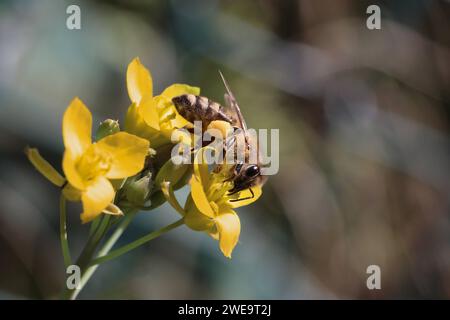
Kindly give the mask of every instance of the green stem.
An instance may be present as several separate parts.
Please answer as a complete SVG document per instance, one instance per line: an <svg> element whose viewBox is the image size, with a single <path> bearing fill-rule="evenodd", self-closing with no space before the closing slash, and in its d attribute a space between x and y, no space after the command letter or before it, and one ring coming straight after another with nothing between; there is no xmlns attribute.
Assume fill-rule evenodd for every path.
<svg viewBox="0 0 450 320"><path fill-rule="evenodd" d="M94 219L91 223L89 232L89 236L93 236L91 235L94 234L97 229L99 225L101 220L101 216L98 216L98 217Z"/></svg>
<svg viewBox="0 0 450 320"><path fill-rule="evenodd" d="M66 268L70 265L72 264L71 259L70 251L68 243L66 219L66 200L63 194L61 192L60 201L60 239L64 262Z"/></svg>
<svg viewBox="0 0 450 320"><path fill-rule="evenodd" d="M84 270L94 254L97 247L101 240L108 230L110 218L110 215L105 215L99 225L96 231L90 236L88 241L85 247L79 257L76 263L82 270Z"/></svg>
<svg viewBox="0 0 450 320"><path fill-rule="evenodd" d="M120 224L103 246L98 252L98 256L102 255L106 255L111 249L126 229L133 218L137 212L131 212L126 214ZM82 273L79 288L71 290L67 290L65 297L71 300L77 299L76 298L81 291L92 276L98 267L98 265L92 267L90 262L88 261L92 258L92 254L87 261L86 265L83 269ZM101 226L97 229L101 229L102 224Z"/></svg>
<svg viewBox="0 0 450 320"><path fill-rule="evenodd" d="M88 265L91 260L94 253L100 241L106 232L109 225L109 221L110 217L106 214L102 219L99 225L95 231L89 238L85 246L77 260L75 264L80 268L83 276L83 274ZM62 295L63 299L70 299L76 289L70 289L66 287Z"/></svg>
<svg viewBox="0 0 450 320"><path fill-rule="evenodd" d="M163 228L153 232L134 241L122 247L115 250L108 254L99 254L99 256L91 262L90 266L96 267L100 264L118 257L156 238L163 234L184 224L184 220L183 218Z"/></svg>

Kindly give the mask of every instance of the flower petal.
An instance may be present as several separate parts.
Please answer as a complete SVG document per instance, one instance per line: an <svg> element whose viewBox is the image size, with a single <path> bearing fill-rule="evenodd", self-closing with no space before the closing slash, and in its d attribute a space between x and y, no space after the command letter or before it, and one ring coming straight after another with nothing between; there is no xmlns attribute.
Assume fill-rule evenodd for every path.
<svg viewBox="0 0 450 320"><path fill-rule="evenodd" d="M191 194L195 205L201 213L211 218L215 216L214 212L204 191L202 183L199 181L197 177L193 176L190 181L191 189Z"/></svg>
<svg viewBox="0 0 450 320"><path fill-rule="evenodd" d="M158 131L148 126L143 117L142 113L142 109L134 103L132 103L127 112L125 120L125 131L151 141L153 146L154 144L155 146L154 139L159 133Z"/></svg>
<svg viewBox="0 0 450 320"><path fill-rule="evenodd" d="M43 175L51 182L57 186L61 187L66 181L64 177L48 162L40 155L38 149L26 147L25 152L29 160L38 171Z"/></svg>
<svg viewBox="0 0 450 320"><path fill-rule="evenodd" d="M201 212L199 210L194 203L191 195L189 195L186 201L185 207L185 211L184 220L186 225L193 230L198 231L207 231L210 233L214 232L215 230L214 220L211 218L206 216Z"/></svg>
<svg viewBox="0 0 450 320"><path fill-rule="evenodd" d="M91 145L92 141L91 137L92 123L92 116L89 110L78 97L72 100L72 101L64 114L62 127L64 144L65 148L70 151L73 156L79 156Z"/></svg>
<svg viewBox="0 0 450 320"><path fill-rule="evenodd" d="M146 124L152 128L156 130L160 130L160 128L159 121L160 121L157 109L157 106L154 99L150 96L147 96L142 99L140 104L139 107L140 108L142 113L141 114Z"/></svg>
<svg viewBox="0 0 450 320"><path fill-rule="evenodd" d="M188 94L199 95L200 93L200 88L196 87L194 87L184 84L173 84L165 89L161 94L161 95L167 97L165 98L171 99L174 97L179 96L184 94Z"/></svg>
<svg viewBox="0 0 450 320"><path fill-rule="evenodd" d="M90 184L83 193L81 198L83 206L83 212L81 215L81 219L84 224L96 218L113 200L115 193L113 188L110 182L104 177L99 177Z"/></svg>
<svg viewBox="0 0 450 320"><path fill-rule="evenodd" d="M172 127L177 128L182 128L186 127L189 128L193 128L193 127L192 123L191 123L179 114L177 110L173 106L173 111L175 114L175 118L170 120L170 123Z"/></svg>
<svg viewBox="0 0 450 320"><path fill-rule="evenodd" d="M225 143L226 138L230 135L231 135L233 129L232 125L228 122L220 120L214 120L208 125L207 130L211 129L215 129L220 131L222 134L222 139Z"/></svg>
<svg viewBox="0 0 450 320"><path fill-rule="evenodd" d="M219 235L219 245L222 252L226 257L231 258L231 254L239 239L240 231L241 228L239 216L233 211L221 214L214 219L216 224Z"/></svg>
<svg viewBox="0 0 450 320"><path fill-rule="evenodd" d="M80 190L84 190L85 188L85 184L76 167L76 162L77 164L78 157L76 157L68 150L67 149L64 153L63 160L63 170L66 177L70 184L74 187Z"/></svg>
<svg viewBox="0 0 450 320"><path fill-rule="evenodd" d="M249 189L246 189L238 193L235 199L239 199L248 198L248 199L237 201L228 201L232 208L236 208L251 204L252 203L256 201L262 194L262 189L260 186L256 186L251 188L254 194L253 198L252 195Z"/></svg>
<svg viewBox="0 0 450 320"><path fill-rule="evenodd" d="M148 140L143 139L131 134L124 132L120 132L106 137L96 143L96 147L102 152L106 153L111 159L111 165L110 169L106 175L108 179L117 179L131 176L142 170L144 166L145 157L147 156L150 144Z"/></svg>
<svg viewBox="0 0 450 320"><path fill-rule="evenodd" d="M149 95L151 98L153 94L153 87L152 78L149 70L142 65L139 58L135 58L128 66L127 71L127 87L129 96L132 102L139 104L141 100L144 96Z"/></svg>
<svg viewBox="0 0 450 320"><path fill-rule="evenodd" d="M154 98L156 104L159 112L160 121L168 121L169 125L173 128L182 128L186 127L189 128L193 128L193 124L187 120L179 114L171 99L172 93L167 94L169 95L164 95L162 94Z"/></svg>
<svg viewBox="0 0 450 320"><path fill-rule="evenodd" d="M195 155L193 167L194 167L194 174L198 180L202 183L205 189L209 188L210 177L208 165L204 155L206 150L209 147L204 147L199 150Z"/></svg>

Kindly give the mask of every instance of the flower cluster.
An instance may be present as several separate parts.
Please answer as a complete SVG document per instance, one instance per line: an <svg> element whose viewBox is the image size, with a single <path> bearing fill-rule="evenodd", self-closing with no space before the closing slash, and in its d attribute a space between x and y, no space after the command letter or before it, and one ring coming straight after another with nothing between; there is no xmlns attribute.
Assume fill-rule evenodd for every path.
<svg viewBox="0 0 450 320"><path fill-rule="evenodd" d="M82 201L81 222L91 223L93 232L86 249L79 260L85 263L85 269L93 264L115 257L172 228L169 226L108 254L110 247L95 256L95 249L108 229L115 225L122 225L112 222L128 221L138 211L153 210L167 200L183 217L174 226L184 224L195 231L203 231L219 241L220 250L229 258L238 241L241 227L239 217L233 209L250 203L258 199L261 194L261 188L253 188L254 196L249 197L249 189L232 195L228 192L233 186L229 178L230 170L226 165L211 171L205 161L201 161L204 156L205 147L195 152L193 164L175 164L171 159L171 148L179 141L173 141L173 131L182 128L192 128L193 124L179 114L172 102L172 98L185 94L199 95L201 89L183 84L174 84L165 89L160 95L154 95L152 77L148 69L143 66L137 57L129 64L126 75L127 88L131 104L126 113L123 130L117 121L108 119L100 123L93 136L92 129L92 113L78 97L72 100L64 114L62 121L62 133L65 149L62 164L63 176L40 155L37 149L27 148L26 153L33 166L51 182L61 188L63 201ZM190 193L184 205L180 205L173 192L186 185L190 185ZM230 126L227 122L213 121L210 126L225 132ZM67 235L63 234L61 242L67 241ZM66 242L63 245L63 251L69 247ZM239 198L247 199L242 201L232 201ZM70 256L69 252L64 252L66 258ZM118 227L122 232L124 227Z"/></svg>
<svg viewBox="0 0 450 320"><path fill-rule="evenodd" d="M249 204L257 200L261 196L262 192L261 187L253 187L254 194L251 197L248 189L242 191L231 195L227 193L232 187L232 182L228 180L228 168L222 167L220 171L216 172L210 172L207 161L203 161L205 148L202 148L196 155L194 163L194 171L189 183L191 187L191 191L186 201L184 208L182 209L168 183L163 185L163 190L170 204L180 213L184 216L184 221L187 226L194 230L207 232L210 236L219 241L220 248L225 256L231 258L231 254L238 241L241 229L239 217L233 209ZM241 201L232 201L238 199L246 199Z"/></svg>

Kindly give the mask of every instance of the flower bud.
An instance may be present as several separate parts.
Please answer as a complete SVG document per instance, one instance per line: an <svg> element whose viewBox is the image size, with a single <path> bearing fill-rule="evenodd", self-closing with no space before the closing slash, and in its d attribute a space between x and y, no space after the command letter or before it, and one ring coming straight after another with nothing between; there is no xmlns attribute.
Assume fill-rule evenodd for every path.
<svg viewBox="0 0 450 320"><path fill-rule="evenodd" d="M126 187L126 197L128 201L134 205L141 206L147 201L149 196L152 189L153 184L151 178L152 175L150 171L142 177L136 180L130 182Z"/></svg>
<svg viewBox="0 0 450 320"><path fill-rule="evenodd" d="M117 120L107 119L100 123L100 124L96 132L96 141L98 141L103 138L107 136L111 135L120 131L120 128L119 123Z"/></svg>
<svg viewBox="0 0 450 320"><path fill-rule="evenodd" d="M185 175L188 170L190 166L186 164L175 164L170 158L161 168L158 172L155 179L155 184L157 189L161 189L161 184L165 181L169 182L173 186L177 186L177 189L183 187L179 185L179 181L185 181L184 184L186 184L186 179Z"/></svg>

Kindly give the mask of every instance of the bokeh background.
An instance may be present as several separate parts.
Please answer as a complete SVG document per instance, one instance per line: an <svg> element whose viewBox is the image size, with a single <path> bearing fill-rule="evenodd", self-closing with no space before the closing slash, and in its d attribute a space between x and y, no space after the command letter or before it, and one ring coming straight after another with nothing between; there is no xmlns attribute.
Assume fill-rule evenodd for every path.
<svg viewBox="0 0 450 320"><path fill-rule="evenodd" d="M280 128L280 172L267 183L262 200L239 210L243 230L232 260L222 257L217 242L205 235L182 227L125 256L102 266L79 297L86 299L198 299L225 299L450 298L450 169L449 165L450 1L412 0L405 1L313 0L221 1L142 1L33 1L9 0L0 3L0 299L49 299L57 297L65 277L58 237L58 190L37 173L27 161L22 150L27 145L37 146L48 160L60 169L62 156L61 117L71 98L78 95L93 110L96 123L107 117L122 120L129 103L125 82L126 65L137 55L151 69L157 93L171 83L180 82L202 87L202 94L222 102L224 89L216 70L221 69L228 79L251 128ZM167 204L152 213L141 213L121 240L123 244L177 219L177 215ZM75 255L81 250L89 228L79 223L80 208L73 204L70 208L70 244ZM66 7L72 3L81 6L82 30L66 29ZM372 3L381 6L381 30L366 29L366 8ZM373 264L381 266L381 290L366 289L366 267Z"/></svg>

